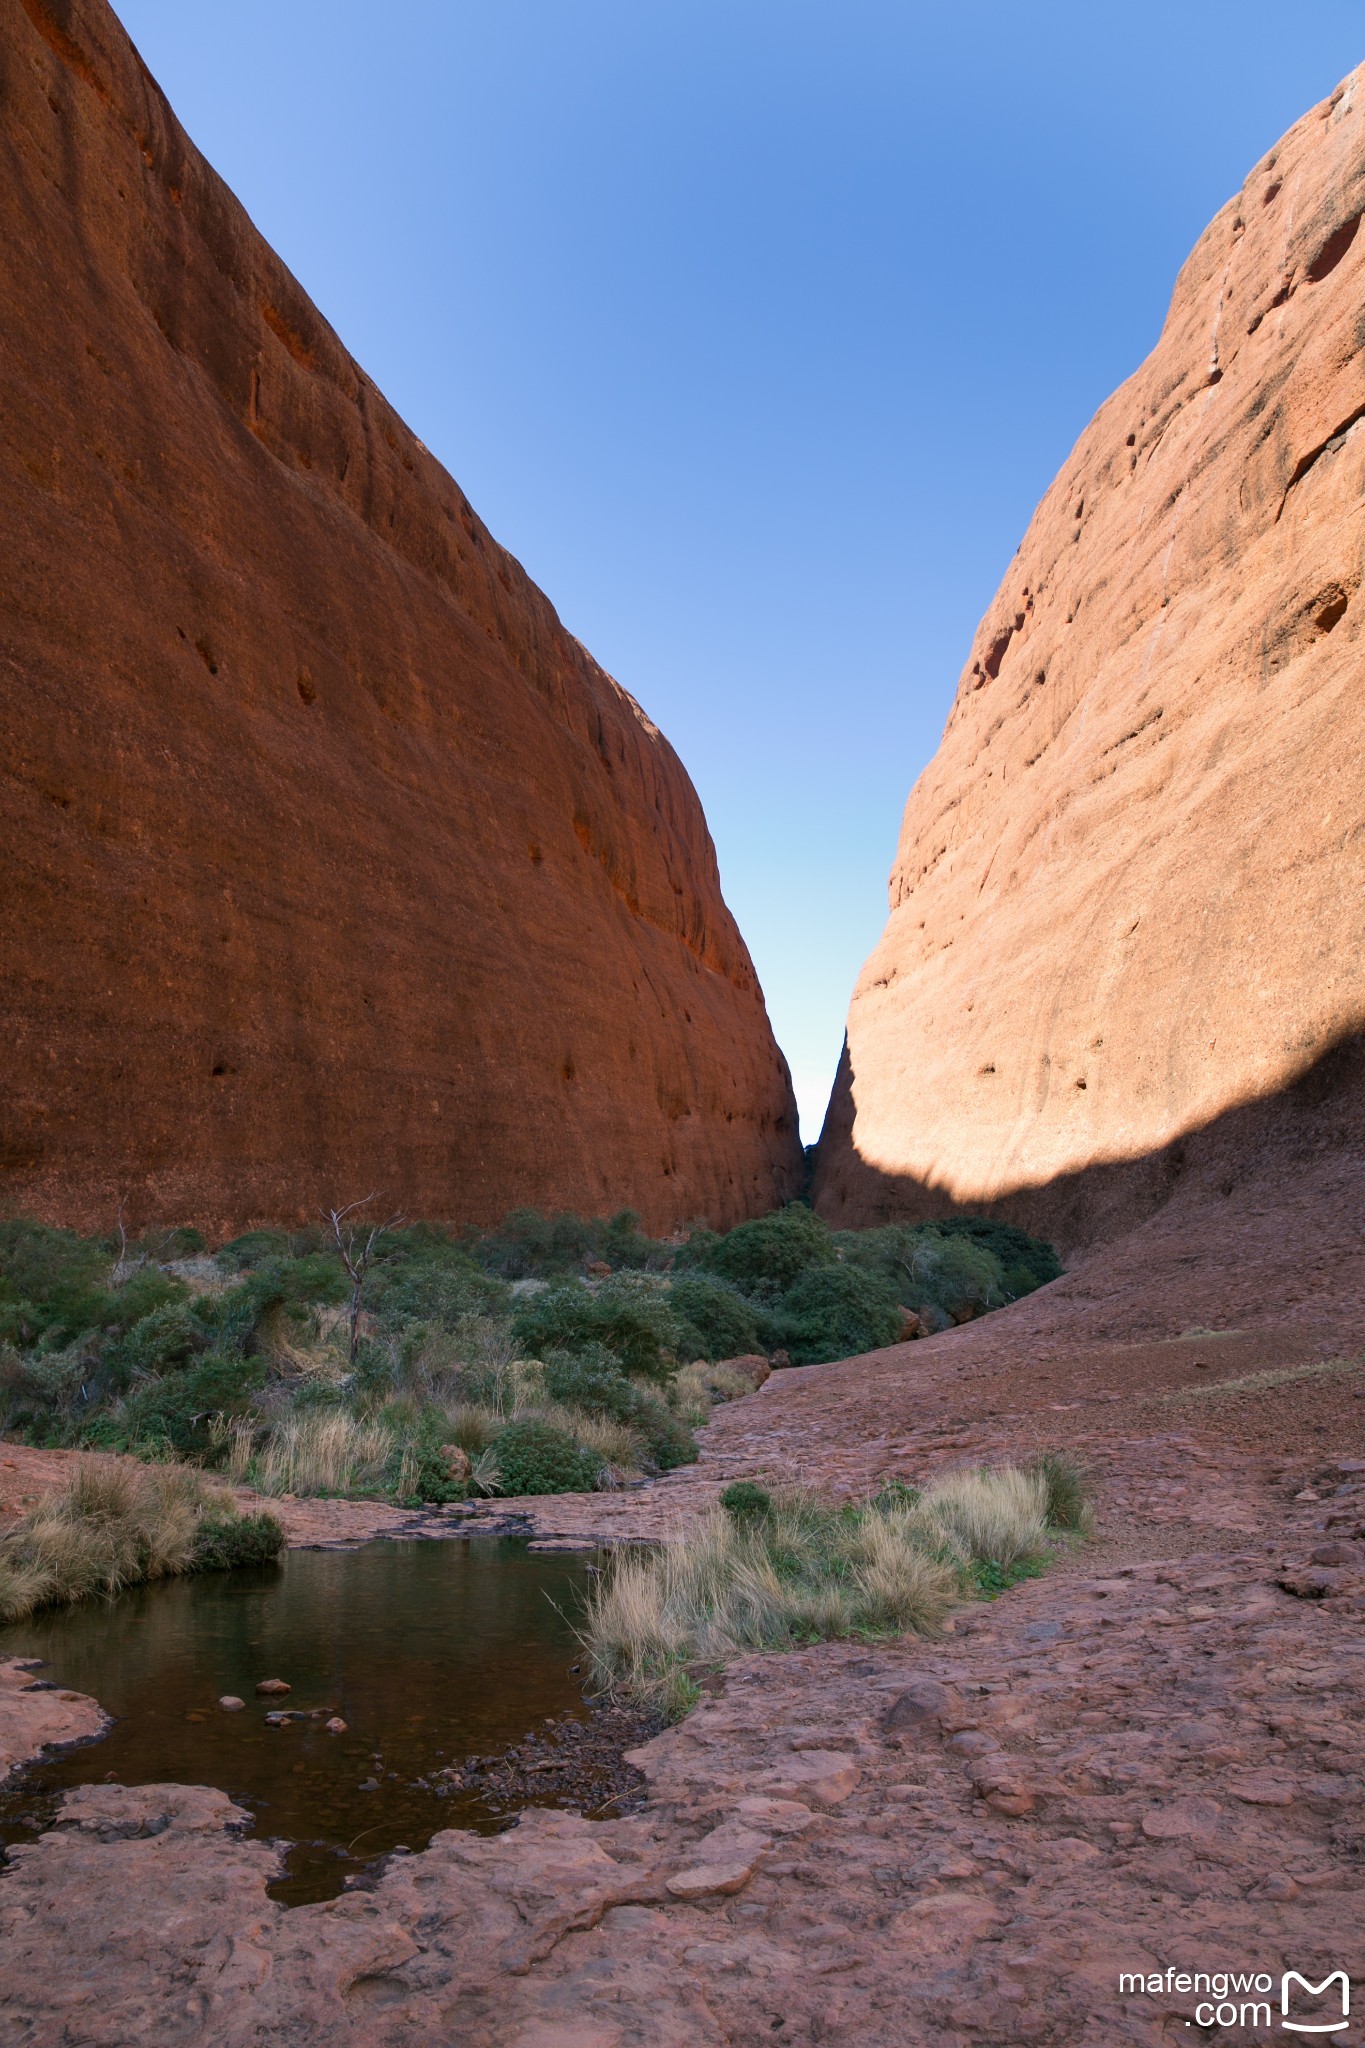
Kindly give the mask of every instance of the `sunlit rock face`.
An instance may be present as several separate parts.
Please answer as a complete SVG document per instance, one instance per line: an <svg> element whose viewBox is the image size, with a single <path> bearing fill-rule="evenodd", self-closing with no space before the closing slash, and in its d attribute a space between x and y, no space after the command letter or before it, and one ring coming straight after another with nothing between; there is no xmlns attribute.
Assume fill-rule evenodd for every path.
<svg viewBox="0 0 1365 2048"><path fill-rule="evenodd" d="M186 136L103 0L17 0L0 15L0 390L0 675L0 956L4 1062L0 1202L79 1224L188 1218L214 1228L295 1217L371 1192L412 1214L488 1220L515 1203L594 1210L628 1202L655 1228L703 1215L722 1226L794 1192L801 1163L790 1084L746 949L722 900L712 845L694 789L664 737L579 643L358 366Z"/></svg>
<svg viewBox="0 0 1365 2048"><path fill-rule="evenodd" d="M1041 504L973 644L939 751L910 794L890 886L890 921L853 994L846 1054L820 1149L818 1205L843 1221L991 1205L1080 1243L1147 1214L1193 1160L1219 1185L1288 1160L1296 1142L1330 1146L1359 1126L1359 1061L1350 1053L1365 1016L1365 699L1361 583L1365 530L1365 69L1290 130L1207 229L1180 274L1161 339L1144 365L1096 414Z"/></svg>

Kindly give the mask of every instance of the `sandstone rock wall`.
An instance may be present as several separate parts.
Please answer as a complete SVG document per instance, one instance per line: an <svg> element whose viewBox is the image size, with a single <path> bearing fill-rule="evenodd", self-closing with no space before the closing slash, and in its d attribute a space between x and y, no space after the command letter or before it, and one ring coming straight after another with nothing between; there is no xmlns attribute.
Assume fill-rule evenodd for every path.
<svg viewBox="0 0 1365 2048"><path fill-rule="evenodd" d="M1193 1170L1223 1199L1251 1174L1288 1195L1300 1161L1327 1151L1358 1166L1365 1129L1365 689L1362 674L1365 430L1365 67L1286 134L1207 229L1181 272L1158 346L1093 419L1041 504L974 642L939 751L910 794L890 888L890 921L853 994L844 1062L820 1147L818 1204L841 1221L991 1206L1078 1245L1138 1220Z"/></svg>
<svg viewBox="0 0 1365 2048"><path fill-rule="evenodd" d="M800 1161L790 1084L747 953L721 897L713 850L695 793L671 748L629 695L599 668L364 374L190 143L104 0L14 0L0 19L0 821L5 873L0 899L0 1203L87 1225L110 1222L122 1196L132 1218L193 1219L217 1228L290 1217L376 1189L411 1213L487 1220L513 1205L635 1205L655 1227L703 1214L723 1225L792 1190Z"/></svg>

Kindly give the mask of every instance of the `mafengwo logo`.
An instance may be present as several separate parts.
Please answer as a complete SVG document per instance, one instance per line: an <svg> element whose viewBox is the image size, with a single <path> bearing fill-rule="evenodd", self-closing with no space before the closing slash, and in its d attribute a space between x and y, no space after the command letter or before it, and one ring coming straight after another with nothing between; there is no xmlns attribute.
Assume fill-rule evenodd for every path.
<svg viewBox="0 0 1365 2048"><path fill-rule="evenodd" d="M1323 2034L1340 2032L1349 2025L1350 1987L1345 1971L1337 1970L1318 1984L1314 1984L1298 1972L1291 1970L1284 1973L1281 1984L1281 2024L1284 2029L1301 2034ZM1335 1991L1340 1993L1340 2017L1292 2018L1291 1994L1297 1991L1301 1999L1326 1998L1331 2005Z"/></svg>
<svg viewBox="0 0 1365 2048"><path fill-rule="evenodd" d="M1309 2038L1341 2035L1350 2025L1350 1983L1346 1971L1337 1969L1317 1982L1296 1970L1285 1971L1279 1980L1278 2013L1274 2009L1275 1978L1269 1972L1184 1972L1170 1965L1164 1973L1119 1973L1119 1994L1169 1998L1191 1993L1197 2000L1185 2021L1187 2027L1268 2030L1275 2026L1292 2035Z"/></svg>

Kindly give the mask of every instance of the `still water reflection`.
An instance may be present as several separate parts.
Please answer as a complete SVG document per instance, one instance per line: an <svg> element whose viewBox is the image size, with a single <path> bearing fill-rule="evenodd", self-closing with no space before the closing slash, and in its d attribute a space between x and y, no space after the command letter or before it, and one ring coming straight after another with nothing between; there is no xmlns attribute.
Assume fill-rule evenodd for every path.
<svg viewBox="0 0 1365 2048"><path fill-rule="evenodd" d="M471 1792L442 1796L432 1774L470 1754L502 1750L556 1715L584 1712L574 1629L587 1576L579 1558L530 1553L517 1542L379 1542L354 1553L291 1551L280 1568L173 1581L128 1592L115 1603L54 1611L0 1631L0 1655L45 1658L41 1677L94 1696L117 1721L103 1740L32 1767L16 1793L0 1796L0 1842L30 1839L46 1795L107 1777L128 1785L164 1781L216 1786L256 1813L258 1836L290 1840L286 1875L271 1891L291 1903L334 1895L347 1874L400 1845L419 1850L443 1826L490 1829L500 1824ZM328 1734L321 1719L270 1727L264 1715L280 1708L329 1708L348 1723L346 1734ZM254 1687L265 1678L284 1678L293 1689L286 1699L256 1699ZM226 1714L216 1704L223 1694L243 1697L246 1711Z"/></svg>

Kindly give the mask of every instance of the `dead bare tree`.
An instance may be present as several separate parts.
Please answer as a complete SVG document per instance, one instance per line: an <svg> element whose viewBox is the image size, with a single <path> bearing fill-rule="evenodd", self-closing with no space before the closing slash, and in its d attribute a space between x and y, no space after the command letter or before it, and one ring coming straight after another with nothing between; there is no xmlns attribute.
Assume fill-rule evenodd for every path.
<svg viewBox="0 0 1365 2048"><path fill-rule="evenodd" d="M348 1316L349 1338L348 1360L354 1366L358 1345L358 1329L366 1277L374 1263L383 1263L385 1255L377 1249L384 1233L399 1226L405 1220L398 1214L368 1226L347 1221L376 1200L374 1193L367 1197L340 1208L321 1211L332 1233L333 1241L351 1286Z"/></svg>
<svg viewBox="0 0 1365 2048"><path fill-rule="evenodd" d="M119 1250L110 1272L108 1284L111 1291L119 1290L130 1277L148 1263L148 1255L144 1250L131 1262L128 1253L128 1237L125 1220L126 1195L119 1200L117 1219L117 1231L119 1243Z"/></svg>

